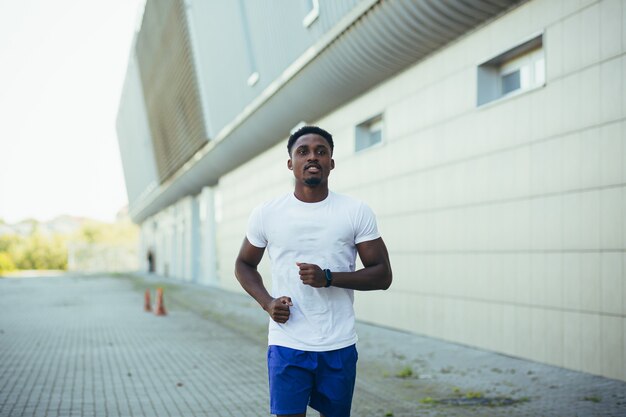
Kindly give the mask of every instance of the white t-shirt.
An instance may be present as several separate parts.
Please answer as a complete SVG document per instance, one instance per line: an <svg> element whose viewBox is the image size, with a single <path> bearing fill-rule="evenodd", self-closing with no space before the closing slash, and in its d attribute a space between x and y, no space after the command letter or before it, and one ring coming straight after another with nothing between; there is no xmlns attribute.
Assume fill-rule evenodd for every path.
<svg viewBox="0 0 626 417"><path fill-rule="evenodd" d="M306 203L299 200L291 193L271 200L255 208L250 216L246 238L253 245L267 250L271 262L272 288L270 292L273 297L288 296L292 301L289 320L281 325L270 318L268 344L310 351L325 351L339 349L356 343L357 339L354 323L353 290L334 287L314 288L301 282L297 262L316 264L323 269L329 269L333 272L354 272L357 252L355 244L380 238L375 217L371 209L362 202L347 196L330 192L325 200L315 203Z"/></svg>

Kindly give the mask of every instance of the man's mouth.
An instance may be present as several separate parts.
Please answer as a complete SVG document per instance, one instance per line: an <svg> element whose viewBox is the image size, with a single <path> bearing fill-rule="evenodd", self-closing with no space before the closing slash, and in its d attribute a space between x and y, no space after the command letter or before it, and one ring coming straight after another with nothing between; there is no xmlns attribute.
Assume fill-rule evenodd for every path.
<svg viewBox="0 0 626 417"><path fill-rule="evenodd" d="M321 172L321 168L319 165L315 164L310 164L312 165L308 165L305 167L305 171L311 173L317 173Z"/></svg>

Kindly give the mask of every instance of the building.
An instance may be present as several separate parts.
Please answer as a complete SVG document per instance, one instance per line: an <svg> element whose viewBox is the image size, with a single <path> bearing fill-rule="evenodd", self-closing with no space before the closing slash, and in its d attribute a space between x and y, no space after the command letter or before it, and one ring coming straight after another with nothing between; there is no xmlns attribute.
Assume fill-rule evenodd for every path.
<svg viewBox="0 0 626 417"><path fill-rule="evenodd" d="M626 3L622 0L457 0L297 0L256 1L148 0L132 50L118 117L118 133L130 204L129 213L142 230L142 261L151 251L157 274L241 292L233 273L235 257L244 236L248 214L258 203L292 189L292 178L286 167L286 138L298 123L317 124L333 133L336 143L331 188L366 200L376 212L394 267L394 284L387 292L357 293L355 307L360 320L626 381L626 186Z"/></svg>

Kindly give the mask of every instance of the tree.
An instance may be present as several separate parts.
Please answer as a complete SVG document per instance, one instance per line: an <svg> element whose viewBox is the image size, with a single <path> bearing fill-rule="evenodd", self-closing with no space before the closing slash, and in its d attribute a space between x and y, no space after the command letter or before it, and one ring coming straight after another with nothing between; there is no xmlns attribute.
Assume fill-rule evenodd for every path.
<svg viewBox="0 0 626 417"><path fill-rule="evenodd" d="M26 238L21 238L10 255L18 269L67 269L67 249L66 238L60 235L56 235L49 237L44 236L35 229L33 233Z"/></svg>
<svg viewBox="0 0 626 417"><path fill-rule="evenodd" d="M6 252L0 252L0 274L1 274L5 272L9 272L15 270L16 268L10 255Z"/></svg>
<svg viewBox="0 0 626 417"><path fill-rule="evenodd" d="M123 264L115 258L136 258L136 249L138 238L138 227L129 221L123 221L111 224L94 221L87 221L75 232L69 235L56 233L51 235L42 233L40 224L34 220L30 220L32 227L28 236L13 234L0 235L0 273L16 269L57 269L66 270L68 266L68 244L72 244L72 248L80 247L85 248L83 258L98 259L104 262ZM111 255L117 252L121 255ZM72 255L77 255L75 250Z"/></svg>

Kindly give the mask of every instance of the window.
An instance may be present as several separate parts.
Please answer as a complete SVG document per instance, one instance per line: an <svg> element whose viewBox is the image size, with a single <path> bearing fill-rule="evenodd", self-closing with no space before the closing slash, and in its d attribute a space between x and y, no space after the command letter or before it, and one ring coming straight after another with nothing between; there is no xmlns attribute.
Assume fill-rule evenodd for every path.
<svg viewBox="0 0 626 417"><path fill-rule="evenodd" d="M478 106L515 94L543 86L545 82L545 58L543 46L543 35L539 35L478 66L477 83L478 83L477 100Z"/></svg>
<svg viewBox="0 0 626 417"><path fill-rule="evenodd" d="M358 125L355 130L355 151L357 152L369 148L382 142L383 136L383 119L382 115L378 115Z"/></svg>

